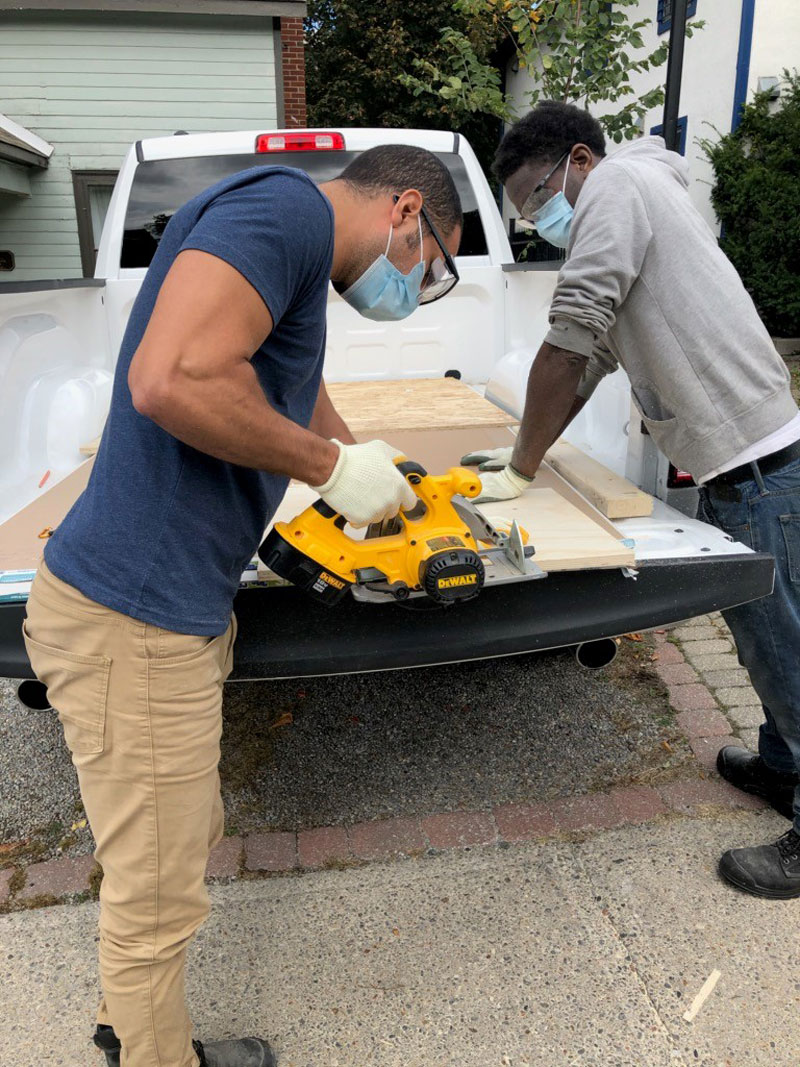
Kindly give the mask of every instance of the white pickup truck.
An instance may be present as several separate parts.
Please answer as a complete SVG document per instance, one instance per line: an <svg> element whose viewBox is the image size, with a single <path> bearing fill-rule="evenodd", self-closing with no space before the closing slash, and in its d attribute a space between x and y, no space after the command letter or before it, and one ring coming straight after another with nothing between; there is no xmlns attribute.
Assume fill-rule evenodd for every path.
<svg viewBox="0 0 800 1067"><path fill-rule="evenodd" d="M435 378L452 372L511 414L521 414L528 370L547 328L547 313L556 273L514 261L497 202L469 144L458 134L434 131L345 129L336 138L323 131L252 131L153 138L133 144L120 170L102 233L94 279L2 284L0 297L0 675L32 678L19 631L35 559L15 558L6 535L23 514L85 463L79 447L101 433L107 411L116 357L132 305L167 220L182 203L227 174L272 162L302 168L319 181L333 179L356 154L377 144L404 142L433 150L450 168L462 198L466 227L457 260L461 281L452 294L399 323L375 323L362 319L330 289L325 377L330 382ZM668 503L674 473L646 434L622 370L607 378L565 435L570 442L656 497L652 515L615 523L627 543L635 546L635 568L588 568L552 573L545 580L488 586L478 598L448 609L411 612L394 603L364 603L348 597L334 610L318 606L293 586L243 585L234 606L240 623L235 679L249 679L378 670L505 655L603 640L631 630L647 629L760 597L771 592L774 562L674 508L685 489ZM476 431L474 448L484 444Z"/></svg>

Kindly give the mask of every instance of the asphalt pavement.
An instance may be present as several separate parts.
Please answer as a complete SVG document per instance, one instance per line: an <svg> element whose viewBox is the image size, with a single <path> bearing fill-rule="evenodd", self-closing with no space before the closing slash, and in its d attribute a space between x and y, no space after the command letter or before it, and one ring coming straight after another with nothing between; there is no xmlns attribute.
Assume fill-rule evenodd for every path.
<svg viewBox="0 0 800 1067"><path fill-rule="evenodd" d="M578 667L571 653L519 657L408 671L279 682L235 683L226 687L221 775L228 833L265 829L298 830L319 826L343 825L393 815L430 814L465 808L475 810L510 801L541 802L634 782L650 784L693 773L691 755L665 700L665 688L653 671L649 639L639 643L624 641L620 657L607 669L593 674ZM91 831L83 823L77 781L54 713L29 711L19 706L12 683L0 684L0 846L28 841L28 860L78 855L92 851Z"/></svg>

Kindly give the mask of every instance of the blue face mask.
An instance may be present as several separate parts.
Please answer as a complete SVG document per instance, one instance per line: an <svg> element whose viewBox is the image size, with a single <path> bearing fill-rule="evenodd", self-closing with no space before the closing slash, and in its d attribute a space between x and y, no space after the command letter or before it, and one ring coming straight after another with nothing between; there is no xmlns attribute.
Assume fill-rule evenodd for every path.
<svg viewBox="0 0 800 1067"><path fill-rule="evenodd" d="M539 235L556 247L567 249L568 244L570 228L574 210L564 193L569 165L568 159L561 191L555 194L542 208L535 212L531 218Z"/></svg>
<svg viewBox="0 0 800 1067"><path fill-rule="evenodd" d="M377 321L390 321L404 319L418 307L421 286L425 275L425 265L422 248L422 232L421 219L418 215L420 246L420 262L405 276L387 257L393 234L391 226L386 249L341 296L364 317Z"/></svg>

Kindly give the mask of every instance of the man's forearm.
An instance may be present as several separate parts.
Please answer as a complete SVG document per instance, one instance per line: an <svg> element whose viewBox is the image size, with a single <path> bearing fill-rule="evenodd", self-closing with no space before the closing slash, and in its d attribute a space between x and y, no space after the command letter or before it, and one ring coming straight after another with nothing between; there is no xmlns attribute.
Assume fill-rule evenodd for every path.
<svg viewBox="0 0 800 1067"><path fill-rule="evenodd" d="M574 410L577 389L588 359L582 355L555 347L545 342L540 348L529 375L524 413L511 462L512 466L522 475L533 477L538 469L546 452L579 408Z"/></svg>
<svg viewBox="0 0 800 1067"><path fill-rule="evenodd" d="M555 436L552 443L560 437L586 404L586 399L580 396L575 396L572 404L565 420L563 424Z"/></svg>
<svg viewBox="0 0 800 1067"><path fill-rule="evenodd" d="M356 441L347 425L335 408L323 382L321 381L317 400L309 426L310 430L321 437L329 439L335 438L345 444L352 444Z"/></svg>
<svg viewBox="0 0 800 1067"><path fill-rule="evenodd" d="M188 375L174 378L156 393L150 390L145 398L132 397L137 410L178 439L202 452L236 465L287 475L312 485L320 485L328 480L338 457L338 447L328 440L280 415L266 400L252 365L244 360L234 371L218 377L207 375L200 377Z"/></svg>

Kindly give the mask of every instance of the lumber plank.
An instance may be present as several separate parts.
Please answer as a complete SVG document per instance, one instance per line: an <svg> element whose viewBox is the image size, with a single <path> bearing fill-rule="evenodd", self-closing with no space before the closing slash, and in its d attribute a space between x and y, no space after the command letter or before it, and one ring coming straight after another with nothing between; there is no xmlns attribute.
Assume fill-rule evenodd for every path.
<svg viewBox="0 0 800 1067"><path fill-rule="evenodd" d="M547 572L629 566L635 566L635 551L623 543L620 535L615 536L601 526L588 514L573 504L554 488L529 488L520 498L478 505L478 510L498 526L508 524L515 519L529 534L529 543L535 547L534 561Z"/></svg>
<svg viewBox="0 0 800 1067"><path fill-rule="evenodd" d="M546 455L547 462L580 492L603 514L610 519L617 519L649 516L653 509L653 498L638 488L630 481L612 471L576 447L564 440L559 440L550 449Z"/></svg>
<svg viewBox="0 0 800 1067"><path fill-rule="evenodd" d="M335 407L353 433L368 433L372 436L379 432L506 426L516 424L518 420L481 396L462 381L450 378L334 383L327 383L327 391Z"/></svg>

